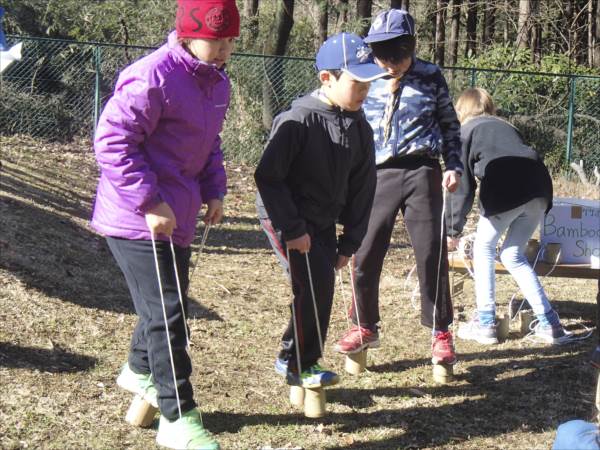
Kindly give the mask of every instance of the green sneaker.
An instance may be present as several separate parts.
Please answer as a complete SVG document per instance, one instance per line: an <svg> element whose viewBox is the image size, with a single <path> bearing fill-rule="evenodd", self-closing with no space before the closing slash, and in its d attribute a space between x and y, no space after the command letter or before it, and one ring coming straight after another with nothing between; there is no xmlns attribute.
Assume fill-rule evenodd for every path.
<svg viewBox="0 0 600 450"><path fill-rule="evenodd" d="M214 438L203 426L201 418L197 409L193 409L181 415L182 417L172 422L161 415L156 440L157 444L167 448L176 449L213 450L219 450L220 446Z"/></svg>
<svg viewBox="0 0 600 450"><path fill-rule="evenodd" d="M297 374L288 373L287 378L288 385L300 386L304 388L316 388L330 386L337 384L339 381L339 376L334 372L324 369L318 364L314 364L314 365L303 371L300 376L300 380L299 381Z"/></svg>
<svg viewBox="0 0 600 450"><path fill-rule="evenodd" d="M128 391L140 396L149 403L158 409L157 397L157 393L152 380L151 374L138 374L133 372L129 367L127 362L123 367L116 381L118 386Z"/></svg>

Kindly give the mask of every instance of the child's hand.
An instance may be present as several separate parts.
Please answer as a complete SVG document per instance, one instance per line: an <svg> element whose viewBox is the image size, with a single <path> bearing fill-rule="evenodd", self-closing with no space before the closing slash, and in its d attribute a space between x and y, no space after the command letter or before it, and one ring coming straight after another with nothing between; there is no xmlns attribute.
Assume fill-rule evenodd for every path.
<svg viewBox="0 0 600 450"><path fill-rule="evenodd" d="M339 270L343 268L348 265L349 261L350 261L350 257L344 255L338 254L336 263L335 270Z"/></svg>
<svg viewBox="0 0 600 450"><path fill-rule="evenodd" d="M172 235L173 231L177 226L175 216L170 206L166 202L162 202L146 212L145 217L146 223L149 229L154 235L163 234L168 236Z"/></svg>
<svg viewBox="0 0 600 450"><path fill-rule="evenodd" d="M218 199L212 199L207 201L207 210L203 218L204 223L214 225L218 223L222 220L223 216L223 202Z"/></svg>
<svg viewBox="0 0 600 450"><path fill-rule="evenodd" d="M447 239L447 245L448 251L453 251L457 249L458 248L459 240L460 239L448 236Z"/></svg>
<svg viewBox="0 0 600 450"><path fill-rule="evenodd" d="M451 193L455 192L459 185L460 181L460 177L459 173L453 170L448 170L444 172L442 186L448 190Z"/></svg>
<svg viewBox="0 0 600 450"><path fill-rule="evenodd" d="M310 251L311 244L311 240L309 235L306 233L298 238L286 241L286 245L289 250L296 250L303 254Z"/></svg>

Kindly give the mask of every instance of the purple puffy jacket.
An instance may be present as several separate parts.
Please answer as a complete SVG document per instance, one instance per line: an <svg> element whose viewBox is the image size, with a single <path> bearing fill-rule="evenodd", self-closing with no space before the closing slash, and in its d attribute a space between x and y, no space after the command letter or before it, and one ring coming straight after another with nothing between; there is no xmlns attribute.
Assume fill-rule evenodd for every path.
<svg viewBox="0 0 600 450"><path fill-rule="evenodd" d="M185 247L190 245L194 238L197 215L203 203L226 194L226 178L219 134L221 130L230 98L230 84L225 72L192 57L177 41L176 34L172 31L165 45L123 70L118 79L113 97L109 100L99 120L94 142L96 156L101 172L91 226L103 235L131 239L150 239L150 233L145 222L144 213L162 201L168 202L176 217L177 225L173 235L174 244Z"/></svg>

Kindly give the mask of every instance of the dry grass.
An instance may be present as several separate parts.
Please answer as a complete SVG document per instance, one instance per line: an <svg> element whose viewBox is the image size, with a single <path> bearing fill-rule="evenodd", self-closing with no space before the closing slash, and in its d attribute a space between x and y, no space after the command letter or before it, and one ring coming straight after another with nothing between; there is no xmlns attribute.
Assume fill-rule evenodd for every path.
<svg viewBox="0 0 600 450"><path fill-rule="evenodd" d="M383 348L370 353L369 371L359 377L343 376L342 384L329 390L329 415L323 420L308 420L287 404L287 388L271 368L287 315L288 290L282 274L255 220L251 167L229 167L230 187L225 224L211 232L206 251L191 283L194 374L192 379L207 427L216 433L224 449L248 449L286 447L341 449L440 448L472 449L493 448L525 449L550 447L557 424L574 417L591 417L595 373L586 362L596 338L556 348L525 342L513 333L508 341L491 348L458 341L461 362L456 366L457 381L445 387L431 383L428 331L419 325L419 317L402 285L413 262L406 236L399 226L382 277ZM114 379L127 354L128 341L135 319L124 282L104 244L87 226L97 176L93 156L84 143L65 146L43 144L27 139L3 138L0 210L0 448L154 448L155 430L133 429L122 420L131 398L116 387ZM596 284L588 280L543 279L545 288L571 329L594 325ZM337 295L324 363L343 373L343 359L329 350L331 342L346 329L342 301ZM456 311L462 319L473 306L472 286L467 282L466 295L455 300ZM498 297L504 305L516 287L509 277L500 277Z"/></svg>

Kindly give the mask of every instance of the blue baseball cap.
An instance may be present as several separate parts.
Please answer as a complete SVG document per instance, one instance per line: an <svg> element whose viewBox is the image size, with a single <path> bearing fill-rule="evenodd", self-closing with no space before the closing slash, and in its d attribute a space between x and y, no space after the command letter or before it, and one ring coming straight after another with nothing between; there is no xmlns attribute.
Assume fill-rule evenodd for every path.
<svg viewBox="0 0 600 450"><path fill-rule="evenodd" d="M343 32L333 36L327 39L320 48L316 56L316 62L315 66L318 71L327 70L340 70L347 73L353 78L362 82L369 82L387 75L387 71L379 67L374 61L370 48L364 42L362 38L355 34Z"/></svg>
<svg viewBox="0 0 600 450"><path fill-rule="evenodd" d="M367 36L364 40L365 43L369 43L380 42L396 38L405 35L415 36L415 23L413 18L407 11L399 9L391 9L381 13L376 17L371 26Z"/></svg>

